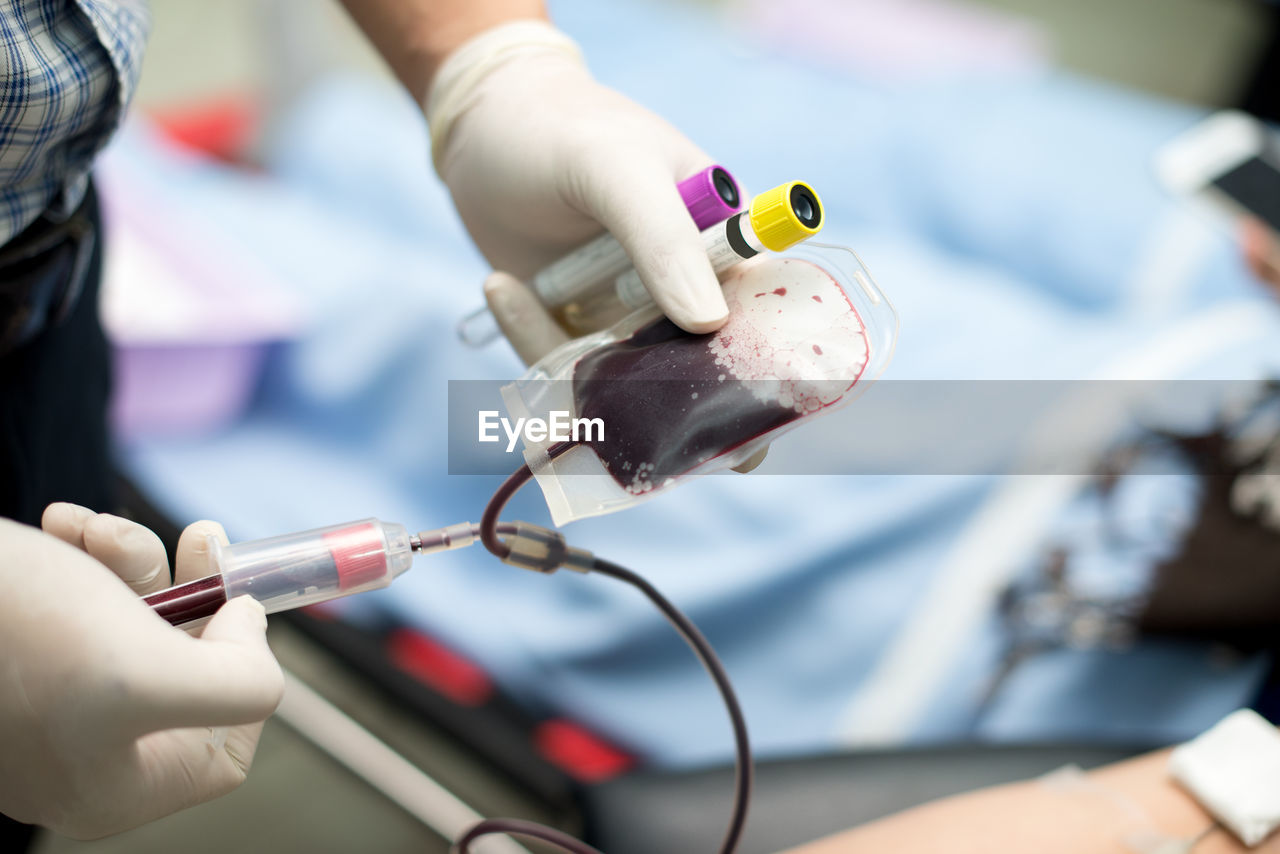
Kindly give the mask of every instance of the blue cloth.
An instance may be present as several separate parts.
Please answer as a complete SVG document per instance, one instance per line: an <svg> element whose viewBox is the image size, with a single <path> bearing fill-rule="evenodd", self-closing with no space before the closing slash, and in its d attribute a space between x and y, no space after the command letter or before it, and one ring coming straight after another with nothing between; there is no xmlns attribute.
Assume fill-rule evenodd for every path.
<svg viewBox="0 0 1280 854"><path fill-rule="evenodd" d="M75 4L50 0L14 0L0 9L0 50L3 54L4 75L0 77L0 245L7 241L46 211L68 214L78 206L84 194L91 162L113 133L134 91L149 27L149 15L143 0L78 0Z"/></svg>
<svg viewBox="0 0 1280 854"><path fill-rule="evenodd" d="M552 8L562 27L582 41L596 75L672 120L752 189L801 176L820 189L828 210L827 240L856 247L902 315L902 337L887 379L1080 379L1103 376L1260 377L1280 366L1280 315L1240 265L1230 241L1185 223L1149 177L1146 161L1157 145L1198 118L1195 111L1054 73L895 85L807 66L722 25L704 10L645 3L594 4L576 0ZM646 574L694 618L721 653L742 697L755 745L763 755L827 749L866 738L904 742L980 736L996 740L1179 738L1192 735L1252 696L1266 663L1256 658L1225 661L1206 645L1145 640L1127 651L1067 647L1031 660L981 709L977 700L998 666L1001 629L992 591L978 585L981 608L901 668L903 678L938 671L906 693L884 670L948 584L998 559L1014 578L1066 537L1077 546L1081 586L1108 579L1119 592L1140 586L1181 533L1176 512L1149 549L1114 553L1093 521L1102 511L1086 489L1045 496L1060 480L979 476L796 477L769 473L805 442L801 430L779 442L759 474L704 478L624 513L573 524L570 539ZM386 85L337 79L316 87L272 140L266 178L166 159L137 139L126 140L113 163L130 182L175 195L299 288L315 314L311 331L276 355L253 413L232 431L202 440L150 441L128 449L128 466L161 502L183 517L220 517L236 540L373 515L423 528L477 517L499 478L448 476L444 434L447 380L513 378L521 368L504 347L468 352L456 342L452 324L477 304L485 268L428 167L425 129L409 99ZM427 560L385 592L343 602L348 619L393 612L480 661L531 708L574 714L660 763L685 764L728 757L731 743L717 699L704 674L645 601L607 579L527 576L475 549ZM1189 227L1202 250L1167 268L1168 234ZM511 503L510 517L546 523L546 511L532 488ZM866 717L892 701L906 710L888 730ZM1156 498L1134 493L1140 517L1156 516ZM856 438L858 404L841 413ZM1193 485L1180 484L1182 504L1194 503Z"/></svg>

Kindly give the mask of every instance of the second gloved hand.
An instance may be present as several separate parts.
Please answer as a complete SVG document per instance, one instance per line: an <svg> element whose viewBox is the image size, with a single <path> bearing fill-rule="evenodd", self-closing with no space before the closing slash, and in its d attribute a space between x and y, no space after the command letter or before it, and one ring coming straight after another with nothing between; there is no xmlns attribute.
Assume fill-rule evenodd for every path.
<svg viewBox="0 0 1280 854"><path fill-rule="evenodd" d="M220 608L197 639L167 624L138 598L169 586L167 557L157 536L130 521L66 504L52 504L45 512L42 531L0 519L0 646L4 656L0 679L0 813L82 839L124 830L228 792L245 778L264 719L274 711L283 691L282 675L266 643L263 607L244 596ZM187 581L208 573L206 535L226 536L215 523L198 523L188 528L178 546L177 581Z"/></svg>
<svg viewBox="0 0 1280 854"><path fill-rule="evenodd" d="M710 158L663 119L597 82L589 74L572 41L542 21L518 21L492 29L458 48L437 72L426 107L437 171L449 188L464 224L492 266L524 279L606 228L621 243L659 308L678 326L695 333L717 330L727 318L727 306L697 230L675 187L678 181L712 164Z"/></svg>

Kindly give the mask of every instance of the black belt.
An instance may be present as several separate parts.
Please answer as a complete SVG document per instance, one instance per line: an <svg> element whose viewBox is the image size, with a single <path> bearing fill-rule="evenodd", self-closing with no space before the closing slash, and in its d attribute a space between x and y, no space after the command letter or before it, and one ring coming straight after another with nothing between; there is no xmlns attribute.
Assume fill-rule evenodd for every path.
<svg viewBox="0 0 1280 854"><path fill-rule="evenodd" d="M33 340L44 330L62 323L70 313L83 289L97 235L94 215L96 204L94 191L91 185L78 209L65 219L56 220L46 214L0 248L0 357Z"/></svg>

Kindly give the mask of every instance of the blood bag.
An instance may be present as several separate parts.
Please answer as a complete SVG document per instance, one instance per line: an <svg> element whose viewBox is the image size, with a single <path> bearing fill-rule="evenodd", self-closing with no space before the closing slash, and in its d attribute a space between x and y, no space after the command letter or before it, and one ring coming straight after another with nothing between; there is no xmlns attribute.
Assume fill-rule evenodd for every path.
<svg viewBox="0 0 1280 854"><path fill-rule="evenodd" d="M853 249L809 242L777 255L762 256L731 268L721 280L730 315L724 327L713 333L697 335L682 331L653 308L636 311L607 330L570 341L550 353L502 391L509 416L565 428L540 432L540 441L524 432L524 457L541 488L556 524L624 509L663 492L689 478L739 465L780 435L812 419L847 405L880 375L892 357L898 326L897 315Z"/></svg>

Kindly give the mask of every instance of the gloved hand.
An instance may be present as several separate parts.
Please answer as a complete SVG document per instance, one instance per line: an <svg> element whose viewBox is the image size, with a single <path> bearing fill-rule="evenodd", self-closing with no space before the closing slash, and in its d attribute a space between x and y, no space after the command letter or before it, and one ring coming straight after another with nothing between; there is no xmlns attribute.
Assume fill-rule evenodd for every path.
<svg viewBox="0 0 1280 854"><path fill-rule="evenodd" d="M694 333L714 331L727 319L727 306L698 233L674 185L714 162L663 119L595 81L587 71L573 42L543 21L518 21L491 29L454 50L437 73L425 105L436 167L475 243L494 268L524 279L606 228L622 244L659 308L676 324Z"/></svg>
<svg viewBox="0 0 1280 854"><path fill-rule="evenodd" d="M260 605L244 596L224 605L196 638L167 624L137 598L168 586L168 560L157 536L130 521L66 504L53 504L44 512L44 532L0 519L0 639L4 678L0 679L0 812L80 839L121 831L228 792L246 777L264 719L274 711L284 690L281 672L265 642L265 615ZM183 534L177 553L177 582L207 575L206 534L226 537L216 522L191 525Z"/></svg>
<svg viewBox="0 0 1280 854"><path fill-rule="evenodd" d="M1257 277L1275 288L1280 290L1280 243L1266 226L1256 220L1246 220L1243 227L1242 238L1247 264Z"/></svg>

